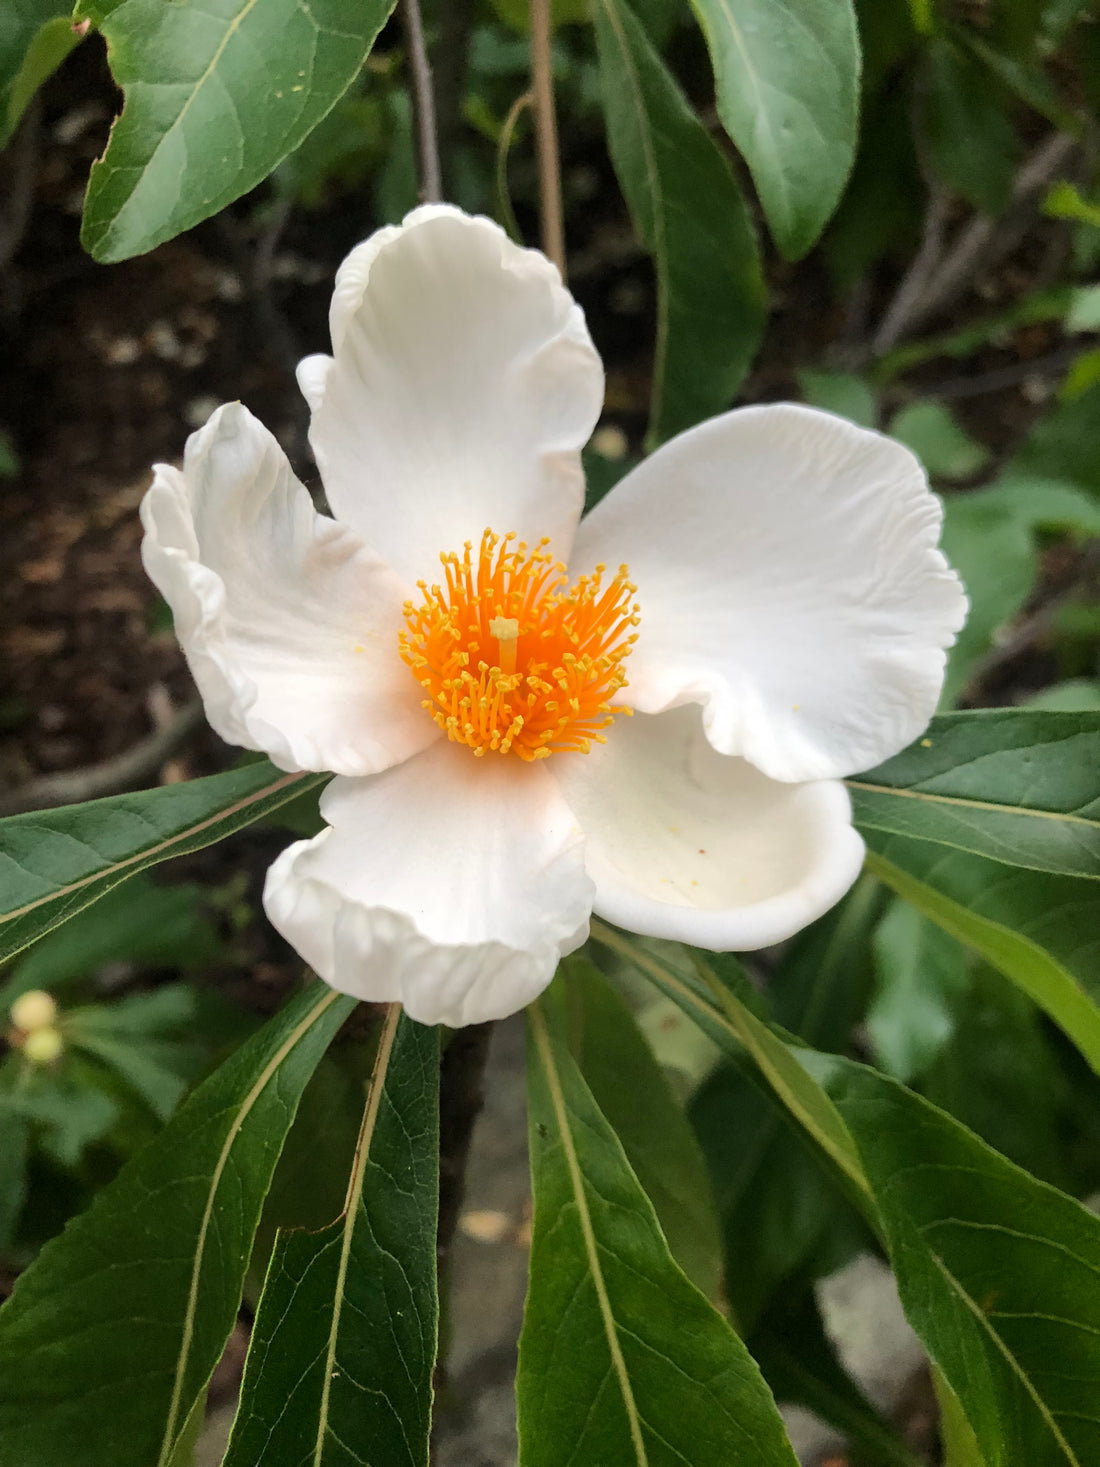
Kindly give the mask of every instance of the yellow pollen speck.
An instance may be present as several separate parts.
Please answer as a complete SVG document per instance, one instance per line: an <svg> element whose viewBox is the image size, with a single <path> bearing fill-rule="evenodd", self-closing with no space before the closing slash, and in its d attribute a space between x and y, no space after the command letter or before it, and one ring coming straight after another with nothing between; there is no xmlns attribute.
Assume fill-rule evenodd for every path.
<svg viewBox="0 0 1100 1467"><path fill-rule="evenodd" d="M588 752L617 715L631 710L610 705L627 680L622 666L632 647L639 618L626 566L605 584L603 565L570 587L564 566L552 558L543 539L531 551L512 534L500 537L486 529L477 552L469 541L461 554L441 553L445 584L418 582L423 604L404 603L407 630L399 635L400 655L428 696L423 705L450 740L467 745L476 756L513 753L530 762L563 751Z"/></svg>
<svg viewBox="0 0 1100 1467"><path fill-rule="evenodd" d="M363 645L356 645L353 650L355 654L360 654L365 652L365 649Z"/></svg>
<svg viewBox="0 0 1100 1467"><path fill-rule="evenodd" d="M931 748L933 745L933 740L926 738L920 741L922 747L927 748Z"/></svg>

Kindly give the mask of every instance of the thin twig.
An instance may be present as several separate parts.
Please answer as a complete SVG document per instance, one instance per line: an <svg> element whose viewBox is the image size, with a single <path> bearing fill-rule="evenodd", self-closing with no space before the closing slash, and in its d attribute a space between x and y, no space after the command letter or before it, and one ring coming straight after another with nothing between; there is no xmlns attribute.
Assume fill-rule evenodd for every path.
<svg viewBox="0 0 1100 1467"><path fill-rule="evenodd" d="M872 349L874 357L882 356L894 346L920 307L943 256L944 231L948 213L948 198L945 190L933 184L927 207L920 246L889 305L873 340Z"/></svg>
<svg viewBox="0 0 1100 1467"><path fill-rule="evenodd" d="M420 178L419 191L422 202L438 202L443 198L442 180L437 133L432 71L426 47L419 0L404 0L403 9L409 53Z"/></svg>
<svg viewBox="0 0 1100 1467"><path fill-rule="evenodd" d="M962 227L942 255L939 265L927 280L921 282L922 290L907 293L907 311L895 310L896 298L890 309L890 330L887 334L885 321L874 339L874 353L879 355L951 305L962 296L980 270L991 268L1014 249L1030 225L1035 205L1048 184L1063 171L1078 141L1066 133L1055 132L1048 135L1032 152L1016 174L1007 209L999 218L978 214Z"/></svg>
<svg viewBox="0 0 1100 1467"><path fill-rule="evenodd" d="M1030 378L1055 376L1070 366L1082 354L1083 348L1080 338L1076 339L1044 355L994 368L980 374L962 375L936 383L921 385L921 395L946 400L961 400L1012 387Z"/></svg>
<svg viewBox="0 0 1100 1467"><path fill-rule="evenodd" d="M0 799L0 817L99 798L131 789L146 782L204 722L202 700L195 697L182 706L170 722L141 740L123 754L80 769L45 776Z"/></svg>
<svg viewBox="0 0 1100 1467"><path fill-rule="evenodd" d="M474 20L475 0L448 0L438 8L436 19L437 37L431 52L436 110L436 123L444 191L453 197L454 185L455 154L463 127L462 109L469 61L470 38Z"/></svg>
<svg viewBox="0 0 1100 1467"><path fill-rule="evenodd" d="M565 278L566 271L560 164L553 85L551 38L552 33L551 0L530 0L530 34L532 81L536 129L543 250Z"/></svg>
<svg viewBox="0 0 1100 1467"><path fill-rule="evenodd" d="M522 236L512 207L508 181L508 161L514 134L520 118L525 109L532 105L533 95L530 90L516 99L506 116L500 132L497 148L496 180L498 217L511 238L517 243L522 243Z"/></svg>

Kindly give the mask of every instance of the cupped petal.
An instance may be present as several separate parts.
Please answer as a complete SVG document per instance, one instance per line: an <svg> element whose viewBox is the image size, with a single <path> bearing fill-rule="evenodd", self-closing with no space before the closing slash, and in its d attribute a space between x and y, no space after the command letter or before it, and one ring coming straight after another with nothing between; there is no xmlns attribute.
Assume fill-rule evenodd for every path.
<svg viewBox="0 0 1100 1467"><path fill-rule="evenodd" d="M523 1007L549 984L559 959L586 939L593 891L584 869L583 839L574 818L545 769L510 756L476 759L467 749L442 741L404 765L367 780L335 779L322 796L321 811L329 826L315 839L290 846L268 872L263 902L270 920L315 970L336 989L370 1001L401 1001L414 1020L458 1026L503 1017Z"/></svg>
<svg viewBox="0 0 1100 1467"><path fill-rule="evenodd" d="M912 452L890 439L813 408L785 404L738 409L687 431L646 459L582 522L575 545L576 564L627 562L638 589L641 621L622 700L647 713L701 701L708 738L724 754L743 756L774 779L792 781L839 777L873 766L916 738L934 712L942 686L946 649L965 620L967 602L960 583L938 547L943 512Z"/></svg>
<svg viewBox="0 0 1100 1467"><path fill-rule="evenodd" d="M358 531L396 570L414 581L438 576L439 552L461 551L465 540L477 543L486 527L531 541L548 536L559 556L567 556L585 493L579 453L600 413L604 375L582 315L551 263L539 252L518 247L491 221L438 205L415 210L401 226L384 229L353 251L339 270L331 314L334 358L326 370L315 357L306 360L301 386L313 410L310 438L333 513Z"/></svg>
<svg viewBox="0 0 1100 1467"><path fill-rule="evenodd" d="M182 470L159 464L141 507L144 567L173 610L176 630L214 729L229 742L265 753L286 770L328 770L351 775L372 773L404 759L433 742L439 732L421 706L422 692L399 657L398 639L406 590L402 582L353 531L317 514L273 436L238 402L219 408L206 426L188 440Z"/></svg>
<svg viewBox="0 0 1100 1467"><path fill-rule="evenodd" d="M547 762L585 834L586 867L596 887L595 912L624 929L718 951L748 951L787 939L833 906L854 883L863 862L864 845L852 825L847 789L837 780L794 784L772 780L742 758L717 753L705 738L698 707L683 707L655 716L640 715L617 721L605 745L596 745L587 756L565 755Z"/></svg>

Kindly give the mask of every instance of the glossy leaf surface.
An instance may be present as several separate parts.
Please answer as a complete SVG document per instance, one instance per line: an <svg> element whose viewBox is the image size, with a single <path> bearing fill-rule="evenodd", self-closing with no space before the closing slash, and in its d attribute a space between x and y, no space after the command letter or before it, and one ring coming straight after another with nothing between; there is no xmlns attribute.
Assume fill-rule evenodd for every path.
<svg viewBox="0 0 1100 1467"><path fill-rule="evenodd" d="M1075 1042L1095 1071L1100 1072L1100 910L1094 882L1018 869L921 841L868 833L868 867L913 906L1017 983Z"/></svg>
<svg viewBox="0 0 1100 1467"><path fill-rule="evenodd" d="M134 874L164 860L208 846L270 812L328 777L320 774L285 774L264 760L228 772L174 785L0 819L0 960L13 954Z"/></svg>
<svg viewBox="0 0 1100 1467"><path fill-rule="evenodd" d="M597 1104L617 1134L632 1168L653 1206L673 1256L699 1290L712 1300L717 1297L722 1273L721 1242L706 1167L697 1140L663 1070L637 1026L628 1005L589 959L578 957L564 959L570 1048Z"/></svg>
<svg viewBox="0 0 1100 1467"><path fill-rule="evenodd" d="M583 1461L587 1467L768 1467L794 1467L795 1460L770 1394L742 1342L672 1261L651 1205L629 1166L617 1138L596 1105L543 1001L529 1008L529 1122L535 1213L530 1286L521 1341L517 1386L521 1467L558 1467Z"/></svg>
<svg viewBox="0 0 1100 1467"><path fill-rule="evenodd" d="M1095 1383L1100 1377L1100 1220L1075 1201L1014 1166L955 1121L893 1080L845 1061L842 1080L831 1088L857 1144L880 1211L906 1314L956 1394L989 1467L1081 1467L1100 1459L1100 1410Z"/></svg>
<svg viewBox="0 0 1100 1467"><path fill-rule="evenodd" d="M383 1026L351 1172L344 1214L319 1232L279 1232L255 1320L238 1413L224 1467L251 1467L270 1462L335 1467L376 1460L395 1467L427 1467L437 1326L435 1246L438 1193L439 1032L408 1020L394 1003Z"/></svg>
<svg viewBox="0 0 1100 1467"><path fill-rule="evenodd" d="M1038 712L1016 709L950 714L935 718L922 738L878 768L849 782L855 821L859 829L912 837L1033 870L1100 879L1100 723L1094 714Z"/></svg>
<svg viewBox="0 0 1100 1467"><path fill-rule="evenodd" d="M714 69L719 115L750 168L773 236L785 256L796 260L813 245L837 204L852 166L857 141L860 53L852 0L692 0L707 40Z"/></svg>
<svg viewBox="0 0 1100 1467"><path fill-rule="evenodd" d="M639 238L655 259L658 287L658 322L650 423L650 439L658 443L729 406L759 346L765 315L764 285L753 227L732 170L685 98L625 0L592 0L611 156Z"/></svg>
<svg viewBox="0 0 1100 1467"><path fill-rule="evenodd" d="M153 0L81 0L76 13L105 34L113 75L127 98L103 158L93 166L85 206L81 242L98 261L115 262L145 252L220 210L264 179L330 110L357 75L395 0L370 0L351 6L336 0L220 0L204 8Z"/></svg>
<svg viewBox="0 0 1100 1467"><path fill-rule="evenodd" d="M120 1458L166 1467L233 1327L258 1217L276 1160L305 1083L354 1001L316 984L292 1001L198 1089L156 1139L141 1152L20 1278L0 1317L0 1464L12 1467L97 1467Z"/></svg>

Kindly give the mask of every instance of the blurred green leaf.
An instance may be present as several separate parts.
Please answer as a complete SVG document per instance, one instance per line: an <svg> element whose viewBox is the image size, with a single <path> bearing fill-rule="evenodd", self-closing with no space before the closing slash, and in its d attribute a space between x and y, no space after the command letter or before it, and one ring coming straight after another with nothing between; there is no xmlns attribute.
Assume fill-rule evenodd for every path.
<svg viewBox="0 0 1100 1467"><path fill-rule="evenodd" d="M124 962L183 971L205 965L217 957L222 946L210 915L202 888L192 883L161 887L141 873L39 940L14 966L9 979L0 986L0 1012L5 1011L21 993L38 987L52 992L91 975L108 963Z"/></svg>
<svg viewBox="0 0 1100 1467"><path fill-rule="evenodd" d="M253 1328L239 1406L224 1467L249 1467L274 1461L343 1465L367 1451L386 1467L427 1467L437 1320L435 1251L438 1193L439 1031L410 1021L395 1002L387 1010L353 1160L344 1214L319 1232L279 1231Z"/></svg>
<svg viewBox="0 0 1100 1467"><path fill-rule="evenodd" d="M1092 714L1050 713L1013 709L945 714L933 720L925 736L872 772L849 782L855 822L864 834L872 831L908 836L1034 870L1100 879L1100 723Z"/></svg>
<svg viewBox="0 0 1100 1467"><path fill-rule="evenodd" d="M0 1065L0 1134L4 1138L0 1149L0 1259L4 1258L13 1242L27 1193L27 1165L30 1148L30 1127L26 1116L22 1114L18 1106L11 1103L6 1092L5 1070L13 1076L17 1065L9 1061L8 1065Z"/></svg>
<svg viewBox="0 0 1100 1467"><path fill-rule="evenodd" d="M241 768L196 780L54 809L0 819L0 959L10 956L140 871L169 858L200 849L266 815L305 790L323 783L326 774L284 774L264 758Z"/></svg>
<svg viewBox="0 0 1100 1467"><path fill-rule="evenodd" d="M652 1204L673 1257L698 1289L713 1302L718 1296L722 1270L721 1242L707 1170L696 1137L661 1068L637 1026L629 1008L589 959L578 955L563 961L570 1049L600 1111L613 1128L642 1187Z"/></svg>
<svg viewBox="0 0 1100 1467"><path fill-rule="evenodd" d="M896 1078L907 1083L924 1072L954 1034L957 1010L968 985L966 952L960 943L907 903L895 901L873 935L878 980L865 1022L877 1064Z"/></svg>
<svg viewBox="0 0 1100 1467"><path fill-rule="evenodd" d="M939 402L927 399L914 403L898 412L889 423L889 433L912 450L921 461L930 477L963 478L971 476L987 464L990 458L989 450L964 432L951 412Z"/></svg>
<svg viewBox="0 0 1100 1467"><path fill-rule="evenodd" d="M395 1L371 0L349 9L341 0L312 0L307 8L292 0L233 0L215 13L159 0L79 0L76 14L104 33L114 78L126 95L124 110L114 125L105 156L92 166L84 212L81 241L94 258L107 264L141 254L214 214L263 180L329 112L357 75Z"/></svg>
<svg viewBox="0 0 1100 1467"><path fill-rule="evenodd" d="M1069 180L1063 178L1051 185L1043 201L1043 213L1049 217L1074 220L1100 227L1100 205L1089 202L1083 198L1077 186ZM1075 329L1092 329L1098 323L1094 321L1087 327L1082 326Z"/></svg>
<svg viewBox="0 0 1100 1467"><path fill-rule="evenodd" d="M727 1292L739 1323L750 1333L777 1288L795 1274L807 1282L842 1265L866 1238L832 1175L780 1107L735 1064L718 1066L694 1094L689 1112L705 1152L723 1224L727 1263ZM845 901L799 936L773 974L768 989L777 1022L816 1048L844 1049L863 1010L871 978L870 938L885 898L877 882L862 879Z"/></svg>
<svg viewBox="0 0 1100 1467"><path fill-rule="evenodd" d="M852 1462L872 1464L876 1467L921 1467L926 1459L917 1457L903 1442L897 1432L865 1396L839 1362L832 1344L827 1337L813 1292L808 1289L796 1294L779 1297L749 1339L750 1350L778 1401L802 1405L846 1436L856 1452Z"/></svg>
<svg viewBox="0 0 1100 1467"><path fill-rule="evenodd" d="M1070 482L1046 478L1020 467L1011 469L997 484L977 492L950 496L945 500L944 552L962 578L971 603L967 621L950 653L943 703L948 706L965 689L976 661L994 645L999 632L1023 609L1039 575L1039 559L1036 532L1051 529L1086 535L1100 531L1100 507L1084 490Z"/></svg>
<svg viewBox="0 0 1100 1467"><path fill-rule="evenodd" d="M517 1391L521 1467L561 1467L572 1461L615 1463L615 1467L711 1467L720 1462L731 1467L795 1467L796 1461L768 1390L742 1342L672 1261L652 1207L629 1166L616 1135L596 1105L544 1000L529 1006L529 1129L535 1214L528 1296L521 1339Z"/></svg>
<svg viewBox="0 0 1100 1467"><path fill-rule="evenodd" d="M852 0L692 0L708 45L714 69L719 116L748 164L775 241L785 256L797 260L813 245L836 207L853 165L857 141L860 63L859 41Z"/></svg>
<svg viewBox="0 0 1100 1467"><path fill-rule="evenodd" d="M1080 712L1100 710L1100 681L1088 678L1074 678L1048 687L1029 700L1028 707L1045 711Z"/></svg>
<svg viewBox="0 0 1100 1467"><path fill-rule="evenodd" d="M72 5L63 0L6 0L0 10L0 148L8 142L33 95L80 40L80 35L73 30Z"/></svg>
<svg viewBox="0 0 1100 1467"><path fill-rule="evenodd" d="M1076 1086L1085 1104L1094 1108L1100 1095L1100 1086L1089 1074L1072 1075L1057 1044L1057 1037L1032 999L984 963L976 963L967 992L955 1004L953 1033L922 1079L921 1089L927 1098L979 1135L987 1143L1046 1182L1076 1191L1076 1179L1070 1155L1072 1128L1070 1086Z"/></svg>
<svg viewBox="0 0 1100 1467"><path fill-rule="evenodd" d="M1079 1048L1093 1069L1100 1073L1100 906L1093 881L1013 868L978 856L951 851L930 842L867 831L868 868L903 898L997 968L1030 996Z"/></svg>
<svg viewBox="0 0 1100 1467"><path fill-rule="evenodd" d="M765 293L753 227L730 165L708 135L625 0L592 0L611 156L639 238L655 259L658 288L658 323L649 433L651 442L659 443L729 405L759 346L765 315Z"/></svg>
<svg viewBox="0 0 1100 1467"><path fill-rule="evenodd" d="M1016 136L1005 107L1002 87L972 56L942 34L933 39L925 52L923 128L930 164L938 179L981 211L996 216L1006 204L1010 192L1017 151Z"/></svg>
<svg viewBox="0 0 1100 1467"><path fill-rule="evenodd" d="M235 1319L256 1223L282 1141L309 1074L355 1002L317 984L291 1002L197 1090L153 1143L144 1149L18 1280L10 1300L0 1310L0 1436L12 1462L101 1467L124 1441L131 1460L165 1467L220 1355ZM140 1362L140 1389L134 1388L134 1361ZM98 1410L86 1409L94 1391Z"/></svg>
<svg viewBox="0 0 1100 1467"><path fill-rule="evenodd" d="M738 991L745 978L733 959L720 960L685 948L684 952L697 971L695 978L689 977L660 949L675 945L643 943L594 920L591 933L596 942L627 960L683 1008L726 1050L736 1059L743 1053L750 1056L767 1085L855 1187L862 1192L865 1186L850 1138L830 1099L783 1039L755 1014ZM721 1017L715 1021L713 999L721 1005Z"/></svg>
<svg viewBox="0 0 1100 1467"><path fill-rule="evenodd" d="M32 1067L20 1057L14 1057L9 1071L16 1079L6 1087L6 1111L30 1125L35 1144L52 1157L62 1169L69 1170L75 1167L88 1147L104 1140L119 1118L119 1106L103 1088L95 1085L69 1054L55 1068Z"/></svg>
<svg viewBox="0 0 1100 1467"><path fill-rule="evenodd" d="M1079 1467L1100 1457L1100 1421L1097 1417L1095 1381L1100 1377L1100 1220L1070 1198L1021 1171L941 1111L873 1070L837 1059L839 1076L832 1093L854 1137L880 1211L906 1315L956 1393L990 1467Z"/></svg>
<svg viewBox="0 0 1100 1467"><path fill-rule="evenodd" d="M1100 382L1070 401L1064 401L1041 417L1008 467L1008 471L1014 479L1028 476L1066 481L1084 486L1095 493L1100 493L1100 459L1095 442L1096 424L1100 417Z"/></svg>
<svg viewBox="0 0 1100 1467"><path fill-rule="evenodd" d="M1043 70L1033 51L1019 56L1008 55L987 42L975 30L960 26L953 28L952 33L990 72L1005 89L1060 129L1073 133L1080 132L1080 123L1072 111L1063 104L1056 87ZM1000 14L1019 13L1026 8L1027 0L1012 0L1012 5L1000 6Z"/></svg>
<svg viewBox="0 0 1100 1467"><path fill-rule="evenodd" d="M799 373L799 381L805 401L811 405L837 414L865 427L873 428L877 426L877 405L873 392L861 377L847 373L805 369Z"/></svg>

